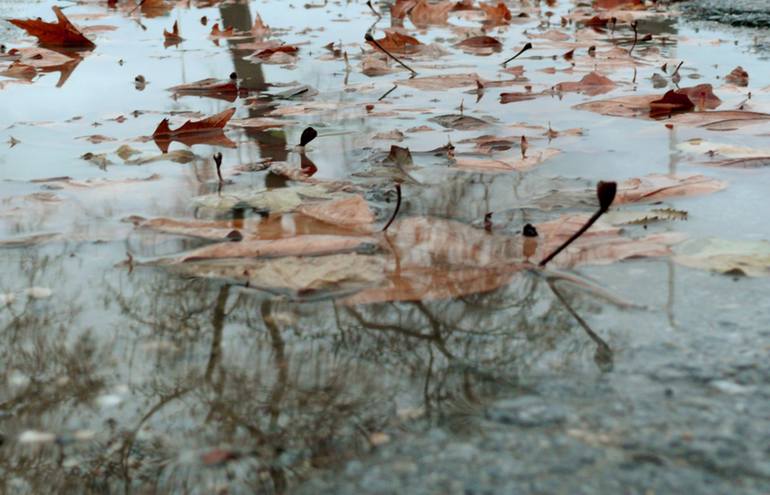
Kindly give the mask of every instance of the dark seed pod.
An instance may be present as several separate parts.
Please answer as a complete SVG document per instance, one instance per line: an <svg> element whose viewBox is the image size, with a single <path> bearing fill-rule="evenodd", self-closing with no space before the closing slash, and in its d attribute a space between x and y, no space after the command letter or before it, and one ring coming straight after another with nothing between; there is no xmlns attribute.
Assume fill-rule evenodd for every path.
<svg viewBox="0 0 770 495"><path fill-rule="evenodd" d="M600 208L602 212L606 212L609 208L614 200L617 190L617 182L608 182L600 181L597 185L597 196L600 204Z"/></svg>
<svg viewBox="0 0 770 495"><path fill-rule="evenodd" d="M314 140L317 136L317 131L311 127L307 127L302 133L300 141L300 146L304 146Z"/></svg>
<svg viewBox="0 0 770 495"><path fill-rule="evenodd" d="M536 229L533 225L528 223L523 227L522 231L522 235L525 237L538 237L538 233Z"/></svg>

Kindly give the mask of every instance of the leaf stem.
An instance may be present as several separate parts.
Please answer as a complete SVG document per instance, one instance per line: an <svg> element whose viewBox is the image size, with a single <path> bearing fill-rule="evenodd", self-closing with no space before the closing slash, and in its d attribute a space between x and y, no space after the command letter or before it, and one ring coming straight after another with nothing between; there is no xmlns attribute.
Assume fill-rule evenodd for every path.
<svg viewBox="0 0 770 495"><path fill-rule="evenodd" d="M600 207L584 225L568 239L542 260L539 264L540 267L543 267L556 256L589 229L608 209L614 199L617 189L617 184L614 182L606 182L600 181L597 186L597 196L600 203Z"/></svg>
<svg viewBox="0 0 770 495"><path fill-rule="evenodd" d="M505 66L507 63L515 59L526 51L532 48L532 44L529 42L527 42L522 49L510 58L503 62L501 65Z"/></svg>
<svg viewBox="0 0 770 495"><path fill-rule="evenodd" d="M400 209L402 199L401 184L396 182L395 188L397 195L396 206L394 211L391 217L387 223L382 230L384 233L388 229L395 219Z"/></svg>
<svg viewBox="0 0 770 495"><path fill-rule="evenodd" d="M398 63L403 67L410 71L413 75L417 75L417 72L408 66L403 62L392 54L387 50L376 40L374 38L370 33L366 33L365 38L366 41L370 42L387 55Z"/></svg>

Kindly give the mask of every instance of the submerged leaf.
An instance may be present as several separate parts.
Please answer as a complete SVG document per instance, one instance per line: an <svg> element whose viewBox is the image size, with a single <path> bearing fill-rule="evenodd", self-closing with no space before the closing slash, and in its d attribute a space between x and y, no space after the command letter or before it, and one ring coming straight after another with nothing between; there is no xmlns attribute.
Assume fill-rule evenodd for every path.
<svg viewBox="0 0 770 495"><path fill-rule="evenodd" d="M770 275L770 241L730 240L711 238L707 239L694 240L685 244L678 249L673 261L689 267L703 269L731 275L764 276Z"/></svg>

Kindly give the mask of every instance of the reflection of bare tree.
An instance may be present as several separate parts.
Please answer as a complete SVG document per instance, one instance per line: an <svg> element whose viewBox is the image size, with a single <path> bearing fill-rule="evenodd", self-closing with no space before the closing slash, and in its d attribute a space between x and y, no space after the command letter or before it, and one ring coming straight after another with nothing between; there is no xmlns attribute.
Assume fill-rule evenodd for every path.
<svg viewBox="0 0 770 495"><path fill-rule="evenodd" d="M65 295L42 312L33 303L6 323L1 334L5 372L14 368L35 379L1 399L0 412L14 415L13 421L0 418L0 430L12 439L25 429L52 431L56 436L37 447L19 444L0 449L0 470L5 473L2 490L10 491L13 478L33 492L47 486L90 487L94 491L210 493L225 486L232 493L283 493L315 471L337 467L343 461L370 451L379 433L398 434L404 428L419 428L438 422L460 430L472 427L480 407L501 393L512 393L532 370L591 354L591 341L581 334L564 332L574 324L541 278L524 273L506 288L457 300L344 307L327 300L303 304L271 298L261 293L201 280L170 277L168 273L138 269L104 281L106 313L120 315L120 326L100 327L76 337L81 322L72 295ZM55 273L68 260L66 256L29 262L29 270ZM101 405L120 384L127 384L122 406L116 409Z"/></svg>

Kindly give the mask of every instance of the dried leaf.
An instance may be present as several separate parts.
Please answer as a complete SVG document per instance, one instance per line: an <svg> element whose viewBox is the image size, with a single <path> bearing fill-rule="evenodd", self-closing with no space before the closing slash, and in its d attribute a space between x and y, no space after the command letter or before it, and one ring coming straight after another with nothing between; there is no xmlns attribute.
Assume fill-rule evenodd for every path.
<svg viewBox="0 0 770 495"><path fill-rule="evenodd" d="M9 19L8 21L38 39L42 45L94 48L95 44L83 35L81 31L73 24L69 20L62 12L58 6L51 6L57 18L57 23L50 23L37 19L24 20L14 19Z"/></svg>
<svg viewBox="0 0 770 495"><path fill-rule="evenodd" d="M757 277L770 275L770 242L766 241L731 240L710 238L706 239L694 240L681 246L674 258L675 262L689 267L713 271L730 275L740 275Z"/></svg>
<svg viewBox="0 0 770 495"><path fill-rule="evenodd" d="M726 182L700 175L682 176L677 176L658 174L653 174L640 178L629 179L618 184L618 189L614 204L632 203L645 201L657 201L675 197L708 194L722 190L728 186Z"/></svg>
<svg viewBox="0 0 770 495"><path fill-rule="evenodd" d="M588 95L593 96L611 91L617 85L612 80L597 72L592 72L584 76L580 81L574 82L565 82L559 83L554 87L557 91L570 92L581 92Z"/></svg>
<svg viewBox="0 0 770 495"><path fill-rule="evenodd" d="M168 119L163 119L157 127L152 136L159 148L164 152L168 151L169 144L173 141L179 141L189 146L196 144L214 144L231 147L237 146L224 135L223 129L235 112L235 108L231 108L220 113L197 121L187 121L181 126L173 131L170 127Z"/></svg>

